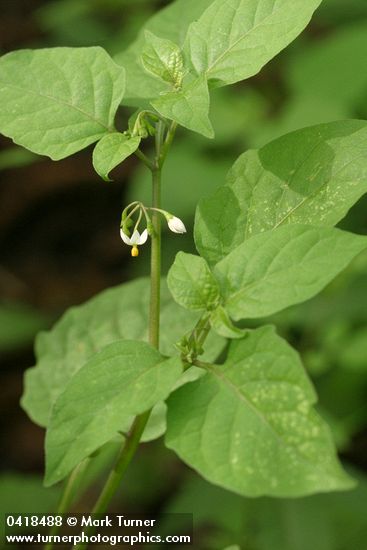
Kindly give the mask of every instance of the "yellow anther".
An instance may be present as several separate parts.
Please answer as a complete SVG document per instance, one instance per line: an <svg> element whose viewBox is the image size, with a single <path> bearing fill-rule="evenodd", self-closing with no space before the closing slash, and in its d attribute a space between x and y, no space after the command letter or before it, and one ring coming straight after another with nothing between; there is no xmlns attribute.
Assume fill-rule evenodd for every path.
<svg viewBox="0 0 367 550"><path fill-rule="evenodd" d="M137 257L139 255L139 251L137 246L133 246L131 250L131 256L133 257Z"/></svg>

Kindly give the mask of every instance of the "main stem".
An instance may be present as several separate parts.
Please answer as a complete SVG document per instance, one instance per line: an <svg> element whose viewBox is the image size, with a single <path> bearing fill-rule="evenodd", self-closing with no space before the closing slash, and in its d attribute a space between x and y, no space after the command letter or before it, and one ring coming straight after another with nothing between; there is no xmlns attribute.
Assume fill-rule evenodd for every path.
<svg viewBox="0 0 367 550"><path fill-rule="evenodd" d="M106 512L110 502L116 492L127 469L138 448L141 438L149 418L151 410L136 417L113 468L99 497L93 509L91 514L102 514ZM151 262L150 273L151 285L149 327L149 341L152 346L159 348L160 302L161 255L161 226L159 213L153 210L152 221L154 231L151 237ZM161 171L162 167L161 154L164 132L164 127L161 121L156 125L156 151L155 160L151 167L152 175L152 207L161 208ZM78 550L85 550L89 544L81 543L74 548ZM86 536L91 536L96 529L92 527L86 531Z"/></svg>
<svg viewBox="0 0 367 550"><path fill-rule="evenodd" d="M149 338L150 344L158 349L159 345L160 315L160 291L161 269L161 216L156 210L152 210L152 215L153 233L151 236L152 241L151 246L151 282L150 305L149 328ZM158 161L160 153L161 136L157 136L159 141L156 144L157 159L155 168L152 172L152 204L153 208L161 208L161 167Z"/></svg>

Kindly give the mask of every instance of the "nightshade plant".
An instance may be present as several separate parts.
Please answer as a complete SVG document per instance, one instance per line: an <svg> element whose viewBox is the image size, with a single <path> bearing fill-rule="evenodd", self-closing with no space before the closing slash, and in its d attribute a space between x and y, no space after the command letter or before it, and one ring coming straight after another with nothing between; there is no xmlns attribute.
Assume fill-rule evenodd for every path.
<svg viewBox="0 0 367 550"><path fill-rule="evenodd" d="M165 435L166 445L207 480L245 496L293 497L353 487L354 483L340 466L328 427L315 410L316 395L296 351L268 325L246 329L246 320L263 318L315 296L367 246L367 238L334 228L367 189L367 122L355 120L336 122L296 131L259 149L246 152L236 160L224 185L197 205L195 225L196 255L179 252L165 282L161 280L161 222L165 220L176 234L186 231L178 212L166 212L160 200L161 173L178 125L213 139L209 113L211 88L233 84L253 76L304 29L321 0L177 0L150 19L134 43L114 60L99 47L15 51L0 58L0 132L33 152L60 160L94 143L93 166L101 178L108 181L111 170L134 153L152 173L152 202L148 205L135 200L122 211L120 232L134 257L147 240L151 246L151 275L106 291L85 304L67 312L51 331L39 334L36 343L37 365L26 373L22 405L32 419L46 429L46 486L68 478L59 511L66 511L83 468L104 444L119 437L122 448L93 511L105 512L140 442ZM125 131L117 130L114 121L120 104L136 108ZM154 143L154 157L141 148L145 141Z"/></svg>

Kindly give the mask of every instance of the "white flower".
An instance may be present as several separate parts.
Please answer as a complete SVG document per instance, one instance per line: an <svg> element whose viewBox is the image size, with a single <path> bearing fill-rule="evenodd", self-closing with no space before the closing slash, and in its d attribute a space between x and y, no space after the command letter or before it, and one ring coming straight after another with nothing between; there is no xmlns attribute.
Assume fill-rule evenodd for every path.
<svg viewBox="0 0 367 550"><path fill-rule="evenodd" d="M186 229L184 224L181 219L175 216L171 216L171 217L167 219L168 224L169 228L172 232L181 234L186 233Z"/></svg>
<svg viewBox="0 0 367 550"><path fill-rule="evenodd" d="M148 236L148 232L146 228L141 235L136 229L133 233L131 237L130 237L124 233L122 229L120 229L120 235L124 243L128 245L132 246L131 254L134 258L135 257L139 255L138 246L144 244L147 240Z"/></svg>

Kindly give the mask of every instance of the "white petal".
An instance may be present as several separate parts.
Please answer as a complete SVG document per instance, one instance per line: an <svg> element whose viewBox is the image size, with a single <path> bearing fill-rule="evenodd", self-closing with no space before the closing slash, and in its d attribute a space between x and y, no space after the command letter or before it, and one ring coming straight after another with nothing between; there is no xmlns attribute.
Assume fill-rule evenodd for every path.
<svg viewBox="0 0 367 550"><path fill-rule="evenodd" d="M144 244L147 240L148 236L148 232L146 228L142 233L139 240L138 244L140 245Z"/></svg>
<svg viewBox="0 0 367 550"><path fill-rule="evenodd" d="M122 229L120 229L120 234L121 238L125 244L130 245L131 245L131 239L124 233Z"/></svg>
<svg viewBox="0 0 367 550"><path fill-rule="evenodd" d="M186 233L186 229L184 224L183 224L182 220L174 216L168 220L168 224L169 228L172 232L181 234Z"/></svg>
<svg viewBox="0 0 367 550"><path fill-rule="evenodd" d="M132 235L130 240L130 244L133 245L137 245L141 243L139 243L140 237L139 231L135 230Z"/></svg>

